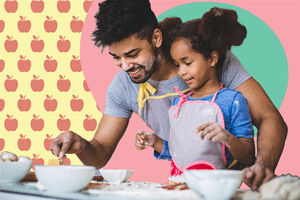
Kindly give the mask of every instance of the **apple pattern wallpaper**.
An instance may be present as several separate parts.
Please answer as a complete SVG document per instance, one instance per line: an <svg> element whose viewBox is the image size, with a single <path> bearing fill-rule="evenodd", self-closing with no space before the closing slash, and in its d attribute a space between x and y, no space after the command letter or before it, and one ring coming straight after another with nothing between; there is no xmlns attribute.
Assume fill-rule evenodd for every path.
<svg viewBox="0 0 300 200"><path fill-rule="evenodd" d="M88 140L92 139L98 123L102 116L85 80L82 70L80 59L80 41L83 24L87 13L93 1L89 0L3 0L0 4L0 109L0 151L10 151L20 156L29 156L35 164L48 164L48 159L55 159L50 150L50 143L58 134L67 130L74 130ZM81 165L82 164L76 156L68 154L67 164Z"/></svg>

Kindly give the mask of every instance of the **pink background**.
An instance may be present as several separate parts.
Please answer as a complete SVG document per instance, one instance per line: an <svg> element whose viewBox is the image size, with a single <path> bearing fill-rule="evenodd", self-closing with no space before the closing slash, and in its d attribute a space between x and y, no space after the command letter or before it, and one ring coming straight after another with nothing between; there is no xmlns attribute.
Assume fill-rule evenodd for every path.
<svg viewBox="0 0 300 200"><path fill-rule="evenodd" d="M271 28L280 40L285 50L288 62L289 70L289 80L287 92L281 107L279 111L288 125L289 131L288 136L282 156L275 172L278 175L289 173L295 175L300 175L299 159L297 146L299 137L298 134L298 114L300 110L296 96L299 90L297 86L298 74L300 74L298 59L299 55L298 47L300 43L298 31L298 22L299 16L297 15L300 2L296 1L224 1L216 1L217 2L232 4L248 11L257 16ZM134 136L137 131L141 129L149 130L141 119L134 113L130 120L130 124L124 136L121 140L112 158L105 168L111 168L116 169L120 168L135 169L135 172L130 180L139 181L153 181L162 183L166 183L169 173L170 163L165 161L158 161L153 158L152 149L148 149L145 151L136 151L134 145ZM108 55L107 48L100 56L100 49L94 46L90 36L95 26L93 15L97 12L99 0L95 0L87 15L82 33L81 44L81 59L84 75L95 99L101 111L104 111L105 99L105 92L113 77L120 69L114 65L111 56ZM167 10L179 5L196 1L192 0L188 1L166 1L150 0L152 8L157 16Z"/></svg>

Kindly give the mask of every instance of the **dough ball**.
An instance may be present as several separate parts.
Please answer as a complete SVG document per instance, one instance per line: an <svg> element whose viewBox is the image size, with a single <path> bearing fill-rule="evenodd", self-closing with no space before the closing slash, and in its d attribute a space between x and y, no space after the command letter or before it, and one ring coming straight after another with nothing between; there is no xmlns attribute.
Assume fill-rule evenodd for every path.
<svg viewBox="0 0 300 200"><path fill-rule="evenodd" d="M18 159L17 155L14 154L14 153L6 151L2 151L4 152L1 152L0 156L1 160L7 162L11 162L18 161Z"/></svg>

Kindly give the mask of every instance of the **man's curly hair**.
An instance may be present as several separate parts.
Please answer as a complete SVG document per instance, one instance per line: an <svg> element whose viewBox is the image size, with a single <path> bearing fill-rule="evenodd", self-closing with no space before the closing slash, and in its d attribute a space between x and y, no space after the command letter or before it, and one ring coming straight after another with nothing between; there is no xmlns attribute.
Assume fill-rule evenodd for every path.
<svg viewBox="0 0 300 200"><path fill-rule="evenodd" d="M94 38L93 37L93 41L95 41L95 45L104 49L106 46L110 45L115 42L118 42L135 34L137 38L142 39L146 39L150 43L154 31L158 26L158 22L155 15L151 9L151 6L149 0L106 0L106 1L99 3L99 12L95 15L97 28L92 34Z"/></svg>

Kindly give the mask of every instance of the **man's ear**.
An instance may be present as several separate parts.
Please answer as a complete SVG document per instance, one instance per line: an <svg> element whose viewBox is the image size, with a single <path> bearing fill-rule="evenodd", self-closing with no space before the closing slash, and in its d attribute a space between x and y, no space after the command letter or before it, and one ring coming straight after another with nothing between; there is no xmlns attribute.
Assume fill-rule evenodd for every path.
<svg viewBox="0 0 300 200"><path fill-rule="evenodd" d="M219 56L218 52L217 51L213 51L211 54L211 67L215 67L218 62Z"/></svg>
<svg viewBox="0 0 300 200"><path fill-rule="evenodd" d="M162 39L163 41L162 35L162 31L161 33L160 29L156 28L153 33L152 38L152 42L155 47L158 48L162 45Z"/></svg>

